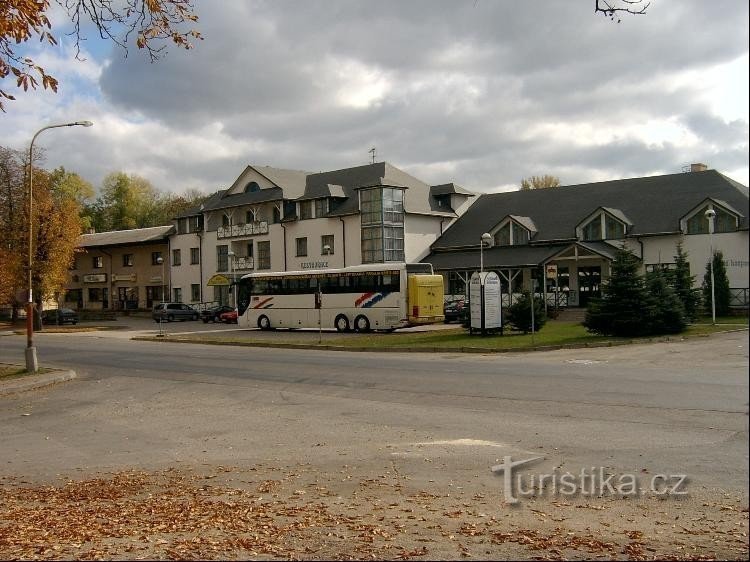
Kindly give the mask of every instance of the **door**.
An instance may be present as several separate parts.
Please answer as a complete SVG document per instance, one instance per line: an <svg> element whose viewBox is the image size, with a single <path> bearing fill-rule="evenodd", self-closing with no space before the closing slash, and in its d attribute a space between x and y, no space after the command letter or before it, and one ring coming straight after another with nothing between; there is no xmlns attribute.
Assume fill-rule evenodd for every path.
<svg viewBox="0 0 750 562"><path fill-rule="evenodd" d="M109 289L107 288L103 288L102 291L102 308L104 309L108 309L109 307Z"/></svg>
<svg viewBox="0 0 750 562"><path fill-rule="evenodd" d="M578 277L579 307L586 307L591 298L598 298L601 294L600 290L601 278L601 266L589 266L587 267L578 267Z"/></svg>

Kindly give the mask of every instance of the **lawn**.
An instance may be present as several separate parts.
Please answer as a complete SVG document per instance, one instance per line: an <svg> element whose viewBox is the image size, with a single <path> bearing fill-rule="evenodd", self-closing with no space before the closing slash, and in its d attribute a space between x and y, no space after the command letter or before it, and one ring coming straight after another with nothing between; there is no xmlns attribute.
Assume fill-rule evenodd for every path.
<svg viewBox="0 0 750 562"><path fill-rule="evenodd" d="M327 333L321 347L361 349L416 349L450 351L507 351L579 345L618 345L636 341L631 338L620 338L590 334L579 322L550 321L535 335L510 332L506 331L504 335L469 335L466 329L459 327L448 329L413 333L405 332L338 335ZM278 331L279 338L273 338L274 332L244 331L240 333L215 334L185 334L169 338L173 341L182 341L242 345L261 345L278 347L317 346L317 334L309 332L296 337L286 331ZM747 328L747 321L738 324L738 319L732 318L733 324L712 325L709 318L707 323L702 322L692 325L681 334L651 338L655 340L676 339L699 336L735 329Z"/></svg>

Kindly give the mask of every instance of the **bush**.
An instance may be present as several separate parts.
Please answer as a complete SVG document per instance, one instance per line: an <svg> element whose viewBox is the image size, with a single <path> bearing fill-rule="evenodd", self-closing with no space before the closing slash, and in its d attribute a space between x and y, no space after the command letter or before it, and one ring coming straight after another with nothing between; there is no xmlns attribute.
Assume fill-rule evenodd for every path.
<svg viewBox="0 0 750 562"><path fill-rule="evenodd" d="M519 299L507 309L504 321L510 324L513 328L526 334L532 331L531 312L531 295L528 291L524 291ZM539 298L534 298L534 332L538 332L543 327L547 320L542 300Z"/></svg>

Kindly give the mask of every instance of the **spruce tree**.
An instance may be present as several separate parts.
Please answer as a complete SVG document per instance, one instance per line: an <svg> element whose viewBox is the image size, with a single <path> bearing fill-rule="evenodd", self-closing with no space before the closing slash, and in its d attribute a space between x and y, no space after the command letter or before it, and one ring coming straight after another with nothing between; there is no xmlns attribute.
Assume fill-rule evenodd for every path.
<svg viewBox="0 0 750 562"><path fill-rule="evenodd" d="M729 312L730 294L728 278L722 252L718 250L713 253L713 262L715 286L714 296L715 300L716 316L726 316ZM705 309L710 313L712 309L711 278L711 262L709 261L706 266L706 270L703 282L703 294Z"/></svg>
<svg viewBox="0 0 750 562"><path fill-rule="evenodd" d="M531 295L529 291L523 291L521 297L507 309L506 316L506 320L513 328L526 334L532 331L531 320ZM534 332L538 332L543 327L547 320L542 300L539 298L534 298Z"/></svg>
<svg viewBox="0 0 750 562"><path fill-rule="evenodd" d="M671 334L683 332L687 325L686 313L682 302L668 281L671 276L662 270L655 270L646 275L646 288L650 296L655 302L655 308L649 321L651 334Z"/></svg>
<svg viewBox="0 0 750 562"><path fill-rule="evenodd" d="M690 274L690 265L687 254L684 250L681 241L677 246L677 254L674 256L675 260L675 268L671 273L671 283L674 291L682 303L685 311L686 318L690 323L696 320L699 310L701 298L699 289L694 288L695 276Z"/></svg>
<svg viewBox="0 0 750 562"><path fill-rule="evenodd" d="M643 277L639 273L640 264L638 258L623 247L617 250L615 258L611 264L611 275L607 283L602 285L602 298L592 300L588 308L583 325L590 331L598 334L631 337L645 336L651 333L651 322L656 310L656 302L646 289Z"/></svg>

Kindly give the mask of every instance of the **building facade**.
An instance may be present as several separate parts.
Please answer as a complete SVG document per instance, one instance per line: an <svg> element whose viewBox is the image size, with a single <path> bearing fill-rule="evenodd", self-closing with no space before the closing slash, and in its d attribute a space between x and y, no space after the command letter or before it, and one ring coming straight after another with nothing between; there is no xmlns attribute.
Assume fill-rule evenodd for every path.
<svg viewBox="0 0 750 562"><path fill-rule="evenodd" d="M170 267L168 261L169 237L174 228L171 225L149 228L88 234L82 235L76 253L74 263L70 271L62 305L73 309L126 311L128 310L149 309L164 298L168 299L167 291Z"/></svg>
<svg viewBox="0 0 750 562"><path fill-rule="evenodd" d="M471 208L434 243L424 261L429 262L446 277L446 294L463 294L471 273L479 269L481 237L487 232L494 242L481 251L485 270L498 271L503 285L503 302L507 305L523 290L535 290L550 305L564 307L585 307L592 297L600 296L601 282L608 277L610 265L618 248L624 246L641 259L643 271L673 267L678 243L686 251L696 286L700 286L712 247L723 252L734 306L748 306L748 188L701 164L691 166L691 172L543 189L482 195ZM706 213L709 209L715 213L712 234Z"/></svg>
<svg viewBox="0 0 750 562"><path fill-rule="evenodd" d="M309 269L336 268L371 263L419 261L428 253L430 245L471 205L473 194L452 183L431 186L387 163L382 162L348 169L315 173L249 165L228 189L216 193L200 206L176 217L174 232L170 238L171 285L185 303L213 302L228 303L230 284L244 274L258 271L293 271Z"/></svg>

